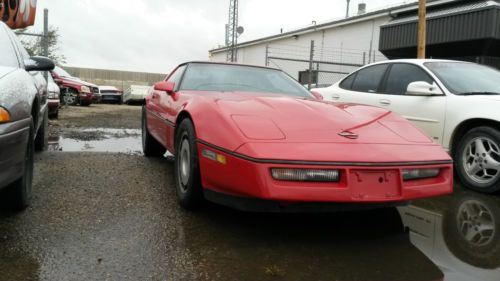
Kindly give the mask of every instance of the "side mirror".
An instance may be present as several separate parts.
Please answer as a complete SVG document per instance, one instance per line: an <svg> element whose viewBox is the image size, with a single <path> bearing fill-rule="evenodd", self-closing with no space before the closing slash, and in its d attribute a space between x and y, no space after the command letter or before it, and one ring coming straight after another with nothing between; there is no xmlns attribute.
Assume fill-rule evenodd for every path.
<svg viewBox="0 0 500 281"><path fill-rule="evenodd" d="M30 71L50 71L54 69L55 65L51 59L45 57L39 56L34 56L24 62L25 64L25 70L29 72Z"/></svg>
<svg viewBox="0 0 500 281"><path fill-rule="evenodd" d="M319 93L315 91L311 91L311 94L317 99L315 100L322 101L324 100L324 97Z"/></svg>
<svg viewBox="0 0 500 281"><path fill-rule="evenodd" d="M154 90L161 91L163 91L170 95L174 93L175 83L173 82L167 82L164 81L154 84Z"/></svg>
<svg viewBox="0 0 500 281"><path fill-rule="evenodd" d="M424 81L417 81L409 84L407 88L407 95L424 96L444 95L443 94L442 92L436 84L430 84Z"/></svg>

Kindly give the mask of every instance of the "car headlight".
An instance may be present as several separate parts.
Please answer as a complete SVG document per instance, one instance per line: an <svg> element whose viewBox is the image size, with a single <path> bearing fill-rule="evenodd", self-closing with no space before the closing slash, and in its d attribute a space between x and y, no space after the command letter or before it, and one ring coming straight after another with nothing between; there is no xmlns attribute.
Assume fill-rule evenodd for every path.
<svg viewBox="0 0 500 281"><path fill-rule="evenodd" d="M339 182L340 174L339 170L323 169L300 169L278 168L271 168L272 177L276 180L287 181L294 181L317 182Z"/></svg>
<svg viewBox="0 0 500 281"><path fill-rule="evenodd" d="M81 86L80 92L81 91L83 93L91 93L90 88L87 86Z"/></svg>
<svg viewBox="0 0 500 281"><path fill-rule="evenodd" d="M0 123L9 122L11 119L9 112L5 109L1 107L0 108Z"/></svg>
<svg viewBox="0 0 500 281"><path fill-rule="evenodd" d="M59 98L59 94L54 92L49 92L48 97L50 99L57 99Z"/></svg>
<svg viewBox="0 0 500 281"><path fill-rule="evenodd" d="M440 169L438 168L431 168L429 169L409 169L403 170L403 180L407 181L410 180L420 179L437 177L440 173Z"/></svg>

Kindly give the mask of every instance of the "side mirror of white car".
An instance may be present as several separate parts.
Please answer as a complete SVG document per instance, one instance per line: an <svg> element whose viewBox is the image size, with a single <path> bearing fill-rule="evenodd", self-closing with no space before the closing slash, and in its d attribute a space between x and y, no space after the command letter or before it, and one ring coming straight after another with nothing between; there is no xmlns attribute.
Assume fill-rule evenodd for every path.
<svg viewBox="0 0 500 281"><path fill-rule="evenodd" d="M430 84L424 81L417 81L409 84L407 88L407 95L424 96L444 95L443 94L443 93L440 89L436 84Z"/></svg>

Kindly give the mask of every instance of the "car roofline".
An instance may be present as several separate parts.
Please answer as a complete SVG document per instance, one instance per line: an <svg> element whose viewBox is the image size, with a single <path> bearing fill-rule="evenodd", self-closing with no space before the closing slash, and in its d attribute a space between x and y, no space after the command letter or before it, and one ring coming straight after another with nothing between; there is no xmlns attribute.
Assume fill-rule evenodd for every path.
<svg viewBox="0 0 500 281"><path fill-rule="evenodd" d="M203 61L199 60L201 61L190 61L179 64L177 68L185 65L194 64L204 64L223 65L242 66L259 68L266 69L274 70L283 71L283 70L276 68L265 66L256 65L248 64L244 64L229 62L219 62L207 61Z"/></svg>

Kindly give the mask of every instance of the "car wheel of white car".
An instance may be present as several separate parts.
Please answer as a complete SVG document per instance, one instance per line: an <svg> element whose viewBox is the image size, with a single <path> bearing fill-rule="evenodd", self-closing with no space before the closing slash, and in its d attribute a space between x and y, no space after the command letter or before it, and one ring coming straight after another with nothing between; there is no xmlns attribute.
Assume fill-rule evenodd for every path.
<svg viewBox="0 0 500 281"><path fill-rule="evenodd" d="M175 155L175 170L176 190L180 205L187 209L193 209L199 206L203 199L200 174L195 131L192 122L188 119L184 119L180 124L177 131L175 141L176 152Z"/></svg>
<svg viewBox="0 0 500 281"><path fill-rule="evenodd" d="M481 192L492 193L500 190L500 132L490 127L478 127L467 132L460 142L456 150L455 161L457 168L457 173L462 183L469 188Z"/></svg>
<svg viewBox="0 0 500 281"><path fill-rule="evenodd" d="M448 207L443 220L443 238L448 248L454 255L462 261L477 267L495 269L500 265L500 260L497 258L500 253L500 219L497 215L500 210L499 201L490 195L472 194L468 191L454 196Z"/></svg>

